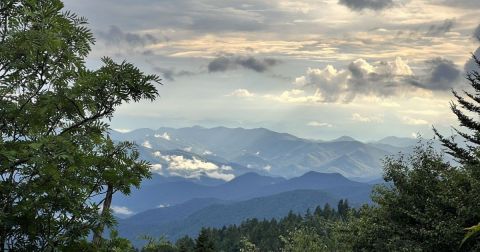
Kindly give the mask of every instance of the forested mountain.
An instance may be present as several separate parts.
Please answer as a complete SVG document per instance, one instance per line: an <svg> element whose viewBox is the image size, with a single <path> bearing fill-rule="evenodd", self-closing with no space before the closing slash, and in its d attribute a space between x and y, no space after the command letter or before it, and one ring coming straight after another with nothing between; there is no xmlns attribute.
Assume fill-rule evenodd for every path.
<svg viewBox="0 0 480 252"><path fill-rule="evenodd" d="M335 206L340 199L330 194L316 190L296 190L270 196L255 198L248 200L236 202L228 202L212 199L196 199L176 206L154 209L140 213L129 218L119 221L118 229L121 236L128 238L138 244L141 241L137 238L146 235L157 237L164 235L170 239L175 240L185 235L196 236L202 227L221 227L225 225L238 224L243 221L250 218L266 219L279 218L286 216L290 212L304 214L309 208L311 212L318 206L322 206L328 203L331 206Z"/></svg>

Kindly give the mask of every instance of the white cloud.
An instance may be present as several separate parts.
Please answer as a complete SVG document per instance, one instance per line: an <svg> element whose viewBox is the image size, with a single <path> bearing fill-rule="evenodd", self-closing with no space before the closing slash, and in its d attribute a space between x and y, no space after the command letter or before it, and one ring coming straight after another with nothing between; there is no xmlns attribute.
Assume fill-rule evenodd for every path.
<svg viewBox="0 0 480 252"><path fill-rule="evenodd" d="M203 153L203 155L211 155L214 153L208 150L205 150Z"/></svg>
<svg viewBox="0 0 480 252"><path fill-rule="evenodd" d="M127 215L132 215L135 213L126 207L122 206L118 206L112 205L111 207L112 211L116 214Z"/></svg>
<svg viewBox="0 0 480 252"><path fill-rule="evenodd" d="M164 134L155 134L154 137L157 138L161 138L169 141L171 140L170 135L166 132L162 133Z"/></svg>
<svg viewBox="0 0 480 252"><path fill-rule="evenodd" d="M161 152L160 151L156 151L152 154L156 157L161 157Z"/></svg>
<svg viewBox="0 0 480 252"><path fill-rule="evenodd" d="M230 166L226 165L222 165L221 168L221 170L227 171L231 171L234 169Z"/></svg>
<svg viewBox="0 0 480 252"><path fill-rule="evenodd" d="M226 173L234 169L229 166L222 165L221 167L213 163L196 158L198 157L186 158L184 156L172 155L165 155L160 157L169 163L167 169L171 175L175 175L184 177L189 178L198 178L204 175L213 178L220 179L228 181L236 177L232 174Z"/></svg>
<svg viewBox="0 0 480 252"><path fill-rule="evenodd" d="M207 172L206 174L207 176L212 178L219 179L226 181L229 181L236 177L232 174L228 174L222 173L218 171L213 171L211 172Z"/></svg>
<svg viewBox="0 0 480 252"><path fill-rule="evenodd" d="M403 118L402 116L402 120L405 124L412 125L425 125L429 124L429 122L425 120L421 119L411 118L413 117L404 116Z"/></svg>
<svg viewBox="0 0 480 252"><path fill-rule="evenodd" d="M270 172L272 168L272 166L271 165L267 165L263 167L263 170Z"/></svg>
<svg viewBox="0 0 480 252"><path fill-rule="evenodd" d="M163 157L169 164L169 168L167 169L174 170L207 170L205 171L212 170L216 170L219 168L216 164L198 159L194 156L193 159L189 159L182 156L171 155L163 156Z"/></svg>
<svg viewBox="0 0 480 252"><path fill-rule="evenodd" d="M255 95L246 89L236 89L236 90L231 93L232 94L226 95L229 96L240 97L245 98L252 97Z"/></svg>
<svg viewBox="0 0 480 252"><path fill-rule="evenodd" d="M121 133L127 133L133 131L131 129L119 128L115 128L117 129L112 129L114 130Z"/></svg>
<svg viewBox="0 0 480 252"><path fill-rule="evenodd" d="M165 208L171 206L168 204L161 204L156 207L158 208Z"/></svg>
<svg viewBox="0 0 480 252"><path fill-rule="evenodd" d="M382 123L383 121L383 117L381 116L365 116L361 115L358 113L354 113L353 115L352 113L352 118L350 118L354 121L363 122L369 122Z"/></svg>
<svg viewBox="0 0 480 252"><path fill-rule="evenodd" d="M316 121L312 121L308 123L307 122L307 126L318 127L333 127L333 125L329 123L320 122Z"/></svg>
<svg viewBox="0 0 480 252"><path fill-rule="evenodd" d="M142 145L143 147L151 149L152 147L152 146L148 140L145 140Z"/></svg>
<svg viewBox="0 0 480 252"><path fill-rule="evenodd" d="M163 168L162 164L152 164L150 167L150 169L151 171L156 173L161 174L163 173Z"/></svg>
<svg viewBox="0 0 480 252"><path fill-rule="evenodd" d="M305 91L300 89L293 89L291 90L285 91L283 92L279 95L274 95L268 94L264 96L267 99L285 103L319 103L323 101L323 99L318 89L313 95L307 95Z"/></svg>
<svg viewBox="0 0 480 252"><path fill-rule="evenodd" d="M191 152L192 151L192 147L191 146L183 148L184 151Z"/></svg>

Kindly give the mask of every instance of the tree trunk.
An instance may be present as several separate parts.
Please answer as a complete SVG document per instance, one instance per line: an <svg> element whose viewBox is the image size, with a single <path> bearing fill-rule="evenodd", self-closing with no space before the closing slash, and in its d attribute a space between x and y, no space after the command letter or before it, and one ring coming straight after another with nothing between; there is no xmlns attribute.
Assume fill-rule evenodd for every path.
<svg viewBox="0 0 480 252"><path fill-rule="evenodd" d="M105 201L104 199L103 206L101 216L103 217L109 212L111 205L113 194L113 187L110 183L107 187L107 191L105 197ZM104 230L104 223L100 222L98 227L97 228L94 233L93 240L93 245L98 248L101 244L102 240L102 234Z"/></svg>

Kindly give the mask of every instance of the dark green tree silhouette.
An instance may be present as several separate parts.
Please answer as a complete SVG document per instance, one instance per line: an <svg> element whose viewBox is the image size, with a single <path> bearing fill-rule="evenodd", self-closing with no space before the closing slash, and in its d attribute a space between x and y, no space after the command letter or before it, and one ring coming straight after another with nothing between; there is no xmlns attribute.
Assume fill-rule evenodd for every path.
<svg viewBox="0 0 480 252"><path fill-rule="evenodd" d="M119 104L143 100L154 100L158 94L154 84L160 80L157 76L145 74L128 62L117 63L108 58L103 58L103 65L94 71L85 68L85 59L94 41L92 34L86 26L86 20L68 11L62 11L64 6L60 0L1 0L0 5L0 223L0 251L41 251L66 250L79 246L78 242L93 231L96 245L102 242L101 234L105 225L110 226L113 222L110 212L111 196L116 192L130 193L130 186L138 186L143 178L149 176L148 163L138 160L139 155L133 143L114 143L108 138L109 122ZM94 202L92 197L103 198L102 202Z"/></svg>
<svg viewBox="0 0 480 252"><path fill-rule="evenodd" d="M211 238L208 229L202 228L197 239L196 238L195 252L213 252L215 251L215 247L214 243Z"/></svg>
<svg viewBox="0 0 480 252"><path fill-rule="evenodd" d="M463 96L453 89L452 92L457 102L451 102L450 106L453 113L457 118L461 127L466 129L466 132L454 127L453 130L462 138L465 146L463 146L456 141L454 136L446 137L439 133L435 127L433 131L447 149L447 153L455 157L457 161L464 165L468 169L472 168L476 170L476 175L480 174L480 169L476 168L480 163L479 147L480 143L480 121L478 117L480 114L480 74L478 70L473 70L467 73L466 79L468 82L469 86L473 88L473 91L462 90ZM474 54L472 57L477 66L480 67L480 61Z"/></svg>
<svg viewBox="0 0 480 252"><path fill-rule="evenodd" d="M189 236L185 236L177 240L175 244L179 252L193 252L195 248L195 241L191 238Z"/></svg>
<svg viewBox="0 0 480 252"><path fill-rule="evenodd" d="M480 60L474 55L471 56L477 68L468 72L466 78L473 91L462 90L463 95L455 91L452 92L457 102L451 102L451 109L457 118L460 125L465 131L455 128L452 129L462 138L463 146L455 140L455 136L446 137L441 134L434 128L435 135L438 137L449 154L453 156L457 161L463 165L462 168L468 175L468 182L472 190L478 189L480 185L480 122L479 118L480 114L480 73L478 69L480 69ZM480 232L480 224L467 228L468 232L463 244L469 239L477 237ZM478 196L470 199L473 202L480 202ZM480 221L477 217L476 222Z"/></svg>

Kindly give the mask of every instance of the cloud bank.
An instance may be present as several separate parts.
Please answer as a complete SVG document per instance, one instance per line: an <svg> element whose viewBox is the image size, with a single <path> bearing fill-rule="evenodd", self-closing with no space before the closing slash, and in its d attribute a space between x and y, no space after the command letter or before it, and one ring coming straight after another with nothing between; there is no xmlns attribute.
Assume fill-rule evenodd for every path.
<svg viewBox="0 0 480 252"><path fill-rule="evenodd" d="M382 10L393 7L394 5L394 1L392 0L339 0L339 4L343 5L355 11L360 11L366 9L374 10L377 11Z"/></svg>
<svg viewBox="0 0 480 252"><path fill-rule="evenodd" d="M363 59L358 59L352 62L345 68L338 69L329 64L324 69L314 68L308 68L306 74L295 79L294 84L303 90L313 90L314 94L307 100L328 103L338 101L346 103L350 102L358 95L368 96L387 97L399 94L405 94L418 88L436 91L443 91L448 90L457 85L461 72L458 68L452 61L441 58L432 59L425 62L426 68L421 74L416 75L406 61L399 57L392 61L380 61L371 63ZM300 94L301 91L289 91L295 93L283 93L284 97L292 97L292 94Z"/></svg>
<svg viewBox="0 0 480 252"><path fill-rule="evenodd" d="M208 64L208 70L210 73L217 72L224 72L229 70L233 70L241 68L257 72L262 73L268 70L275 65L280 64L278 60L271 58L258 59L252 56L235 56L231 55L229 56L221 56L214 59Z"/></svg>
<svg viewBox="0 0 480 252"><path fill-rule="evenodd" d="M195 157L190 158L179 155L163 155L159 152L157 152L153 155L155 156L168 164L166 168L163 168L160 164L160 166L151 166L152 171L159 173L162 173L166 171L171 175L174 175L189 178L199 178L202 176L206 176L212 178L228 181L236 177L232 173L231 175L232 167L223 165L219 166L211 162L206 161L199 158Z"/></svg>

